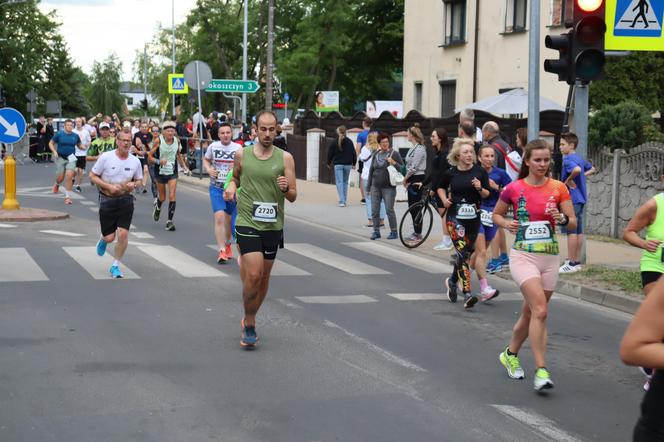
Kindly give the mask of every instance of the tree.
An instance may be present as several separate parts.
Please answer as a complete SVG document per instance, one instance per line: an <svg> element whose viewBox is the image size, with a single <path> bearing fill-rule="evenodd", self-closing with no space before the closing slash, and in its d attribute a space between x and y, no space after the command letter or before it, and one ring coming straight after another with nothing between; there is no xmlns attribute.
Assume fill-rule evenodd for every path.
<svg viewBox="0 0 664 442"><path fill-rule="evenodd" d="M113 113L125 113L125 100L120 91L122 64L119 60L116 55L112 54L102 62L94 61L92 69L90 95L90 101L94 112L100 112L106 115L110 115Z"/></svg>
<svg viewBox="0 0 664 442"><path fill-rule="evenodd" d="M664 134L658 131L652 119L650 111L643 105L633 101L625 101L615 105L607 105L599 109L592 117L589 122L589 146L594 148L607 147L611 149L622 149L626 150L649 141L660 141L664 138Z"/></svg>

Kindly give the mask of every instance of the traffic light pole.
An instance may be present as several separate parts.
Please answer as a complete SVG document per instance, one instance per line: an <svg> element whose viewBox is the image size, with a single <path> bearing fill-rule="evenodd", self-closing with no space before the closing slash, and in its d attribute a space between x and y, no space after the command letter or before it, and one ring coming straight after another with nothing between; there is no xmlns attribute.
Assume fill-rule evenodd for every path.
<svg viewBox="0 0 664 442"><path fill-rule="evenodd" d="M578 138L578 144L576 150L577 154L586 160L588 153L588 128L589 106L589 87L587 83L582 81L577 81L575 88L575 101L574 112L575 132ZM586 264L586 243L584 234L583 244L581 250L580 259L582 264ZM584 208L583 224L585 224L586 215L585 205ZM584 232L585 230L585 225L582 226Z"/></svg>
<svg viewBox="0 0 664 442"><path fill-rule="evenodd" d="M540 126L540 110L539 108L540 100L540 13L541 5L539 0L530 0L530 19L529 42L529 66L528 89L528 141L539 138Z"/></svg>

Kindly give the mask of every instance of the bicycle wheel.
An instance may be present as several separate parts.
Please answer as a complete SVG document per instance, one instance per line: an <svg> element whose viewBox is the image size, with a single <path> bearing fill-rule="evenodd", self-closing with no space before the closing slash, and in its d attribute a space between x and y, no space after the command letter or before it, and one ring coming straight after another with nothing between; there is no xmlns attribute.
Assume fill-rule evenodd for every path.
<svg viewBox="0 0 664 442"><path fill-rule="evenodd" d="M432 229L433 223L433 215L430 205L423 201L419 201L410 206L401 219L399 226L399 236L403 245L408 248L416 248L426 241ZM415 225L421 225L421 234L415 234Z"/></svg>

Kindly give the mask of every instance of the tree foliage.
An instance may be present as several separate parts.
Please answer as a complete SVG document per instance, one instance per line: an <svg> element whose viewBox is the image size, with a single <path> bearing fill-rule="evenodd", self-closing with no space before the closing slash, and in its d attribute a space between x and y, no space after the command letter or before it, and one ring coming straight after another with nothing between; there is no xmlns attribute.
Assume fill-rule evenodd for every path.
<svg viewBox="0 0 664 442"><path fill-rule="evenodd" d="M649 141L661 141L664 137L658 130L651 117L651 113L647 107L634 101L625 101L614 105L607 105L599 109L592 117L589 122L589 146L594 148L599 147L608 147L612 150L617 149L622 149L626 150Z"/></svg>
<svg viewBox="0 0 664 442"><path fill-rule="evenodd" d="M92 69L90 92L90 102L94 110L110 116L113 113L126 113L125 98L120 94L120 90L122 69L122 64L113 53L102 62L94 61Z"/></svg>

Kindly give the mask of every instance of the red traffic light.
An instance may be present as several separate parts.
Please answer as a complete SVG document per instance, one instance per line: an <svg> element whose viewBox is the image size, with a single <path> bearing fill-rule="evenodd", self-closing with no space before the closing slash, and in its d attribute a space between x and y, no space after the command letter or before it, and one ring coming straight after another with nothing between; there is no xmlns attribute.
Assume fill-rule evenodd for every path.
<svg viewBox="0 0 664 442"><path fill-rule="evenodd" d="M273 108L276 109L281 109L286 108L286 104L284 103L273 103Z"/></svg>
<svg viewBox="0 0 664 442"><path fill-rule="evenodd" d="M589 12L593 12L597 10L603 5L604 1L605 0L576 0L578 6L582 11Z"/></svg>

